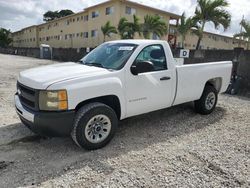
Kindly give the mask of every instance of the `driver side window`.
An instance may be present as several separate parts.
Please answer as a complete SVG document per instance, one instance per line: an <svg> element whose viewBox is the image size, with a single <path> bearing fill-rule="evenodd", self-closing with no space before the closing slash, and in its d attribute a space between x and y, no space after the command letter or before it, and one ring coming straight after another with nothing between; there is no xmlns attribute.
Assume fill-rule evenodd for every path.
<svg viewBox="0 0 250 188"><path fill-rule="evenodd" d="M153 72L154 71L158 71L165 70L167 69L167 65L165 53L163 48L162 45L151 45L149 46L144 48L137 57L135 61L135 65L137 66L141 63L139 62L143 62L147 61L152 63L154 68Z"/></svg>

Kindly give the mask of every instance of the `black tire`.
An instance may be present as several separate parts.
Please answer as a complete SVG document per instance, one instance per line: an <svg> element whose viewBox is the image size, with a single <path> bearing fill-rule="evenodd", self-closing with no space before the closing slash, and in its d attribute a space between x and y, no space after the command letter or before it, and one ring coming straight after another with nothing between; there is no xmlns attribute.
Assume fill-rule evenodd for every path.
<svg viewBox="0 0 250 188"><path fill-rule="evenodd" d="M207 115L213 112L216 106L218 97L218 93L216 89L212 86L210 85L206 85L204 89L203 93L200 99L194 102L195 106L195 110L196 112L201 114L203 115ZM213 102L212 103L211 105L210 103L210 108L207 104L208 96L213 94L210 93L213 93L215 98Z"/></svg>
<svg viewBox="0 0 250 188"><path fill-rule="evenodd" d="M112 138L113 138L117 128L118 124L118 119L116 114L114 110L108 106L102 103L96 102L94 103L87 104L78 110L78 111L75 118L73 128L71 134L71 136L74 142L80 147L89 150L93 150L101 148L108 144ZM111 123L111 128L109 132L106 136L107 136L104 140L98 143L93 143L89 141L85 134L85 130L88 123L93 117L97 116L99 115L103 115L109 118L109 119Z"/></svg>

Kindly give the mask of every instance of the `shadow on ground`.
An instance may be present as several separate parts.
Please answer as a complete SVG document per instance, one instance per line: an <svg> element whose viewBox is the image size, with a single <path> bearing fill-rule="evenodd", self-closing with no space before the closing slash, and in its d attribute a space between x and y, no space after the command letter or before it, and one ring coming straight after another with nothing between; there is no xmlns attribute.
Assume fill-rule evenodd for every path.
<svg viewBox="0 0 250 188"><path fill-rule="evenodd" d="M36 184L56 177L62 175L68 171L74 169L80 169L87 165L93 170L101 171L105 174L111 174L114 168L101 162L106 159L120 156L132 151L142 150L160 142L165 142L171 145L171 140L177 137L184 136L204 128L223 119L225 113L225 109L220 107L216 108L215 112L208 116L202 116L193 112L192 104L189 103L171 108L127 119L121 122L115 137L106 147L95 151L86 151L77 147L70 138L45 138L32 134L23 124L15 124L0 128L0 178L0 182L4 182L3 187L14 187Z"/></svg>

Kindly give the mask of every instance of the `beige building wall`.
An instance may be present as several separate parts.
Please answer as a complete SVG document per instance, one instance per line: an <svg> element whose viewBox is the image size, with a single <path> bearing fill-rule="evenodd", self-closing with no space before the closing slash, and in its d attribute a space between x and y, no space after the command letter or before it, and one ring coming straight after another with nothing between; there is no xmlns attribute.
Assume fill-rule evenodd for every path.
<svg viewBox="0 0 250 188"><path fill-rule="evenodd" d="M85 11L72 15L59 19L53 21L48 23L42 24L38 26L39 34L39 44L47 44L57 48L75 48L90 47L94 47L98 45L103 42L103 35L101 31L101 26L109 20L111 21L112 25L116 25L118 19L116 15L118 8L118 3L114 2L109 2L102 5L86 9ZM114 12L110 15L106 15L106 7L114 7ZM98 12L99 16L92 18L92 12ZM113 35L112 39L116 39L118 37ZM92 36L92 34L94 31L96 35Z"/></svg>
<svg viewBox="0 0 250 188"><path fill-rule="evenodd" d="M203 34L203 38L200 45L201 49L220 49L231 50L239 46L239 44L237 40L232 37L225 36L207 32L204 32ZM191 31L187 34L185 41L184 47L187 49L196 49L197 42L198 40L198 36L196 35ZM170 28L170 33L176 35L177 37L177 43L176 41L177 47L181 47L182 38L181 35L178 34L176 30L176 26L171 25ZM241 47L246 48L246 44L243 41Z"/></svg>
<svg viewBox="0 0 250 188"><path fill-rule="evenodd" d="M13 37L16 41L18 37L21 39L19 43L14 42L13 45L16 47L39 47L40 44L47 44L53 47L58 48L74 48L91 47L95 47L102 43L104 39L104 37L101 30L101 26L105 24L108 20L113 25L117 27L119 22L120 18L125 17L130 21L134 20L133 19L133 14L139 17L141 23L143 23L145 15L149 14L156 15L156 14L160 16L165 20L168 26L170 18L179 19L180 16L156 9L149 7L144 6L140 4L128 1L122 0L112 0L87 8L84 11L65 17L46 23L38 25L36 28L36 33L33 34L32 32L27 35L25 31L30 28L26 28L18 32L13 33ZM111 38L106 38L106 41L120 39L119 34L112 34ZM112 13L106 16L106 8L111 7ZM92 18L92 17L92 12L97 12L99 16ZM30 38L28 37L35 38L35 41L29 42L25 42ZM126 9L131 9L131 14L127 13ZM161 38L167 41L167 35ZM143 38L141 37L137 35L136 38ZM88 16L88 20L86 20L86 16Z"/></svg>
<svg viewBox="0 0 250 188"><path fill-rule="evenodd" d="M169 13L163 11L148 7L145 6L140 4L130 2L122 1L120 5L120 11L119 19L123 17L127 18L129 22L130 21L133 21L133 15L126 14L126 8L129 7L135 10L135 14L139 19L139 20L142 24L144 21L144 17L147 15L158 15L162 18L161 19L165 21L168 26L169 26L169 22L171 17L176 18L174 19L179 19L180 16L172 15ZM163 40L167 40L168 32L167 30L167 35L161 38ZM137 34L135 38L143 39L142 38L144 37ZM118 26L118 23L117 24Z"/></svg>
<svg viewBox="0 0 250 188"><path fill-rule="evenodd" d="M22 29L23 30L14 33L13 36L13 46L16 47L29 47L31 48L39 46L36 44L38 43L37 38L38 33L37 30L37 26L30 26L30 27Z"/></svg>

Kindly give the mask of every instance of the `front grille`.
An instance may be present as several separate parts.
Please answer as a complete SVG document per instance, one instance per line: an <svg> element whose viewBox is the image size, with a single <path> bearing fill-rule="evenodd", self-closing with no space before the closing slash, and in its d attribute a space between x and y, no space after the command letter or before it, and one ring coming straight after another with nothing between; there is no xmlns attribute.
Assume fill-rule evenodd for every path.
<svg viewBox="0 0 250 188"><path fill-rule="evenodd" d="M38 111L39 107L38 109L38 90L33 89L23 85L18 82L17 83L17 91L18 91L17 93L19 97L21 104L29 109L36 111Z"/></svg>

